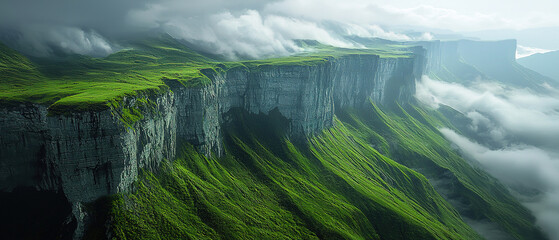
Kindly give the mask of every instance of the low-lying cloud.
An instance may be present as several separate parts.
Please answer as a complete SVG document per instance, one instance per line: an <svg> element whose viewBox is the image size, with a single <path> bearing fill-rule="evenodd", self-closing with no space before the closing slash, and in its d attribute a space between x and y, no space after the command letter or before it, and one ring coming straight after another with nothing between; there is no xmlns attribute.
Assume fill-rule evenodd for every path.
<svg viewBox="0 0 559 240"><path fill-rule="evenodd" d="M281 55L299 50L290 40L296 38L308 38L339 46L347 46L352 44L341 39L345 35L369 36L401 41L416 40L430 40L433 36L428 33L410 36L393 29L417 30L418 29L450 31L475 31L501 28L516 29L551 26L557 26L559 19L548 7L536 7L551 4L545 3L521 3L501 11L501 3L474 0L464 3L447 1L434 4L430 2L419 3L409 0L396 1L380 0L373 2L366 0L275 0L269 1L247 0L230 1L220 0L191 1L177 0L108 0L86 1L64 0L51 1L35 0L2 0L0 4L0 39L5 41L14 39L1 36L9 32L15 32L22 38L32 35L38 39L23 39L22 42L34 42L34 49L21 48L29 54L39 55L54 51L52 45L53 37L47 36L63 29L76 29L88 34L95 32L96 36L111 45L111 50L116 48L110 43L144 31L173 31L175 36L181 36L219 54L249 56L266 56L273 53ZM79 54L102 55L107 54L107 48L81 43L71 34L66 34L68 39L61 41L76 42L75 46L65 49ZM43 29L34 34L22 33L32 25L41 24ZM539 8L534 12L524 12L527 7ZM269 41L270 46L263 46L264 41ZM476 10L472 10L472 5L481 7ZM251 50L249 46L255 44ZM76 47L83 46L83 50Z"/></svg>
<svg viewBox="0 0 559 240"><path fill-rule="evenodd" d="M93 30L84 30L73 27L62 27L42 25L29 25L20 28L18 32L13 33L11 37L13 41L12 44L19 50L35 56L43 57L55 55L62 53L67 54L77 54L95 56L105 56L113 52L118 48L115 45L111 44L102 36Z"/></svg>
<svg viewBox="0 0 559 240"><path fill-rule="evenodd" d="M56 55L57 52L82 54L96 56L105 56L119 49L118 44L119 40L145 33L168 33L176 38L185 40L208 52L223 55L231 59L240 58L257 58L288 55L303 50L294 43L293 39L311 39L330 45L349 48L363 47L345 39L344 36L376 37L399 41L422 40L430 40L434 37L429 33L410 35L387 30L379 25L389 21L384 17L401 18L400 14L382 13L374 5L358 0L346 2L342 4L333 1L323 2L313 0L293 1L288 0L270 1L243 0L234 2L221 0L192 1L170 0L126 0L116 1L102 0L91 2L64 0L47 2L38 0L8 0L0 2L0 40L29 55L40 56Z"/></svg>
<svg viewBox="0 0 559 240"><path fill-rule="evenodd" d="M553 51L554 50L543 49L539 48L529 47L518 45L517 48L516 57L517 59L530 56L536 54L541 53L545 53Z"/></svg>
<svg viewBox="0 0 559 240"><path fill-rule="evenodd" d="M162 27L175 38L183 39L196 44L213 53L224 55L232 59L239 57L258 58L271 56L286 55L303 50L294 43L293 39L314 39L326 44L341 47L355 47L354 45L328 32L316 23L273 15L263 16L256 10L248 10L236 16L230 12L225 12L193 19L178 18L165 23Z"/></svg>
<svg viewBox="0 0 559 240"><path fill-rule="evenodd" d="M312 18L298 15L296 11L292 12L280 10L290 8L291 1L277 1L247 9L227 9L212 13L184 15L175 12L183 6L179 4L149 4L144 8L130 11L127 16L127 21L132 24L157 28L169 33L174 37L186 40L195 44L205 50L217 54L224 55L232 59L239 57L257 58L287 55L304 50L297 46L292 40L297 39L307 39L316 40L322 43L334 46L348 48L358 48L363 46L346 40L344 36L377 37L399 41L424 40L430 40L434 37L428 33L415 37L411 37L404 34L388 31L369 21L354 22L336 18L332 16L323 18ZM320 12L324 13L328 5L311 1L298 2L297 9L301 9L305 6L314 6L313 12ZM354 4L349 4L350 8L356 10ZM322 11L315 11L319 5ZM348 10L347 14L351 15Z"/></svg>
<svg viewBox="0 0 559 240"><path fill-rule="evenodd" d="M494 131L495 141L501 139L502 146L519 142L551 150L559 149L559 96L539 95L525 89L517 89L505 88L497 84L480 81L467 88L459 84L442 82L423 77L422 81L418 83L418 89L416 96L423 102L435 107L441 103L451 106L471 118L474 123L471 128L482 128Z"/></svg>
<svg viewBox="0 0 559 240"><path fill-rule="evenodd" d="M440 129L441 133L457 147L466 158L476 162L494 176L510 187L517 196L528 208L532 210L537 219L537 223L547 232L552 239L559 239L559 230L555 227L559 219L559 96L542 95L526 90L506 88L496 84L478 82L470 87L433 80L427 77L423 77L422 81L418 83L416 97L422 102L434 107L444 104L452 107L461 112L471 120L468 128L480 138L496 144L489 146L485 146L461 135L449 129Z"/></svg>

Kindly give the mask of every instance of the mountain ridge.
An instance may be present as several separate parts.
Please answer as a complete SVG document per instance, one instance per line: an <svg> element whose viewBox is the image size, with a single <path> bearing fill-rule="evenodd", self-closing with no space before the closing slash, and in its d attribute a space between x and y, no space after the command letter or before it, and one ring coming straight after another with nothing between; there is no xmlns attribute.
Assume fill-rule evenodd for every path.
<svg viewBox="0 0 559 240"><path fill-rule="evenodd" d="M94 86L95 90L58 86L55 90L75 91L73 95L60 97L57 92L39 93L36 98L14 97L14 103L1 108L0 127L0 157L3 175L0 184L1 191L9 191L22 186L64 193L72 209L70 218L77 225L74 238L88 237L89 226L95 226L96 213L89 210L92 201L110 194L108 216L123 219L125 226L113 221L115 234L124 238L141 229L144 221L152 221L141 213L127 207L135 193L146 194L160 189L149 187L166 178L165 171L175 171L166 167L167 161L183 156L184 145L198 166L177 159L176 169L190 171L202 171L219 159L240 158L253 175L266 178L262 184L273 182L271 198L286 199L301 198L281 205L279 211L295 211L290 221L302 222L305 227L293 227L309 235L354 238L408 238L415 233L427 239L436 238L447 239L462 235L466 238L479 238L456 214L454 208L433 190L422 174L432 178L437 174L448 175L459 187L450 198L457 197L475 207L459 212L477 221L489 221L499 225L503 231L518 239L538 239L544 237L534 225L534 219L503 187L496 184L487 176L470 169L465 161L456 155L436 129L446 121L443 116L438 121L419 108L402 108L414 103L415 83L428 69L445 66L441 59L430 59L429 48L412 47L397 43L374 50L358 49L340 49L319 45L323 52L284 58L234 62L215 62L180 46L160 46L150 43L148 47L122 51L104 59L80 58L74 62L77 67L48 72L51 67L44 63L35 63L43 74L63 77L63 84L76 84L83 87ZM369 212L340 233L332 227L347 217L332 211L325 215L316 211L318 203L308 196L309 191L324 196L324 182L319 186L312 182L287 181L285 187L281 184L287 173L271 176L283 168L301 171L297 178L304 179L318 175L326 169L344 180L347 191L357 191L361 196L351 204L341 204L354 212ZM199 212L187 214L205 223L199 229L180 224L181 219L168 220L175 227L196 232L203 228L225 237L237 226L219 226L215 219L231 219L195 189L203 187L226 187L222 185L209 186L205 184L179 189L163 189L161 197L173 190L182 202L198 198L194 207L209 207ZM284 119L280 138L265 139L258 130L269 128L275 129L277 119ZM365 176L375 173L380 185L390 186L389 181L402 193L373 189ZM257 114L275 116L273 121L258 128L258 123L244 125ZM186 206L175 201L174 208L159 209L170 215L158 215L162 221ZM385 173L370 166L375 159L381 163L397 167ZM432 169L419 173L394 163L389 157L407 166ZM356 164L358 175L347 175L346 164ZM161 227L157 224L150 228L151 234L163 233L168 224ZM231 131L230 123L241 120L242 131ZM315 172L306 165L320 160L321 171ZM405 201L409 208L399 210L392 201ZM381 191L389 201L364 192ZM394 224L385 224L379 219L385 213ZM266 167L265 157L278 164L273 167ZM424 194L435 194L433 201L423 199ZM364 116L350 111L356 108L369 114ZM352 197L344 195L331 201L337 202ZM13 97L14 93L2 90L3 96ZM400 176L399 181L389 180L392 174ZM106 91L107 95L89 96L100 91ZM174 63L194 56L194 61ZM71 82L71 76L87 76ZM363 159L358 163L352 162L352 156ZM434 209L442 209L441 216L436 216ZM162 176L150 175L159 171L164 171ZM174 179L180 187L184 179ZM404 176L408 173L413 175L413 181ZM417 185L421 187L417 191L410 187ZM420 198L431 203L418 203ZM402 229L390 229L395 224ZM415 137L413 142L405 136ZM239 111L247 114L230 114ZM296 186L303 183L303 190ZM453 223L445 226L447 220Z"/></svg>
<svg viewBox="0 0 559 240"><path fill-rule="evenodd" d="M534 70L538 72L555 80L556 82L559 81L559 72L556 68L559 57L559 51L551 51L553 52L535 54L527 57L521 58L517 60L520 64L526 67Z"/></svg>

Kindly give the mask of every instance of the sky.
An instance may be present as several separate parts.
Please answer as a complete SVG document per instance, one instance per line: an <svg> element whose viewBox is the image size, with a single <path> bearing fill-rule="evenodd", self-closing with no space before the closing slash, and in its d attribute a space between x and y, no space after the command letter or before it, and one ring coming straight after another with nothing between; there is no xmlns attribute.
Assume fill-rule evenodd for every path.
<svg viewBox="0 0 559 240"><path fill-rule="evenodd" d="M257 58L275 55L286 55L300 50L290 41L295 38L315 39L334 46L352 47L341 36L354 35L369 37L380 37L395 40L426 40L437 38L437 34L428 34L409 36L405 34L409 30L453 34L493 39L518 37L521 46L529 50L542 51L559 49L559 15L552 11L559 9L559 2L550 0L515 1L487 0L454 1L436 0L413 1L409 0L345 0L282 0L268 1L246 0L231 1L221 0L188 1L180 0L101 0L95 1L73 0L1 0L0 5L0 40L30 55L47 56L59 51L97 56L107 55L124 47L118 44L119 40L145 32L159 31L168 33L175 37L192 42L206 50L232 58L241 57ZM538 32L537 37L528 39L522 30L552 28L558 30ZM494 35L496 28L505 31Z"/></svg>
<svg viewBox="0 0 559 240"><path fill-rule="evenodd" d="M360 47L342 38L348 35L383 38L400 41L426 40L470 37L489 40L518 38L519 56L559 49L559 0L470 0L466 1L450 0L278 0L270 1L248 0L205 0L201 1L173 0L0 0L0 40L22 52L35 56L52 56L59 52L99 56L105 56L126 47L121 41L151 33L167 33L176 38L188 41L201 49L230 58L258 58L291 54L301 50L292 39L313 39L331 45L343 47ZM489 148L447 129L440 131L472 160L480 163L484 168L502 181L512 186L521 182L528 183L542 193L536 197L519 195L525 204L535 213L539 223L546 231L559 236L559 230L553 226L559 219L559 156L558 147L548 143L559 143L559 97L540 96L520 90L480 84L472 88L425 79L418 84L418 96L434 107L441 103L455 107L472 120L471 129L489 129L487 137L500 144L500 148Z"/></svg>

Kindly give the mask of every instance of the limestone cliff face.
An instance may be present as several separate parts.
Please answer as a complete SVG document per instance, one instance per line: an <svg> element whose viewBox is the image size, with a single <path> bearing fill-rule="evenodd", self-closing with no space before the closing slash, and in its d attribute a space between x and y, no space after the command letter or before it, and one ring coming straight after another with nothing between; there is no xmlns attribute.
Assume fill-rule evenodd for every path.
<svg viewBox="0 0 559 240"><path fill-rule="evenodd" d="M50 191L63 192L73 209L73 214L77 224L75 238L79 238L83 232L86 215L81 203L94 201L99 197L120 192L128 191L137 177L140 169L155 169L163 159L171 159L175 156L176 142L176 115L174 94L168 93L153 99L157 108L152 111L145 111L143 119L135 123L133 129L128 127L115 114L119 111L112 111L73 113L67 116L49 116L46 107L38 105L21 105L16 107L0 109L0 191L10 191L17 187L32 187L40 191ZM138 99L134 98L123 99L123 106L133 106Z"/></svg>
<svg viewBox="0 0 559 240"><path fill-rule="evenodd" d="M420 58L382 58L372 55L350 55L338 58L330 58L318 63L307 65L263 65L250 68L240 67L220 71L206 70L201 72L213 81L203 86L188 88L171 79L165 80L172 90L166 93L148 96L127 97L114 109L97 112L72 113L66 116L50 116L46 107L34 104L0 108L0 191L10 191L16 187L29 186L39 190L62 191L73 206L79 232L85 218L81 203L93 201L101 196L128 191L142 168L155 169L165 159L174 159L178 146L188 142L207 154L221 154L223 150L221 135L221 127L227 112L234 108L240 108L252 113L267 113L276 109L290 121L291 134L295 137L303 137L333 126L334 107L360 107L371 99L379 104L388 104L398 101L410 101L415 91L415 80L421 75L423 64ZM143 116L140 120L130 123L123 120L122 109L138 106L137 102L147 100L153 103L153 109L140 109Z"/></svg>
<svg viewBox="0 0 559 240"><path fill-rule="evenodd" d="M215 153L220 154L223 150L221 144L221 125L223 121L223 116L233 108L240 108L256 114L261 113L267 114L277 108L280 113L291 121L290 125L292 134L302 136L314 133L332 125L333 117L332 79L330 75L331 62L310 66L260 66L250 70L246 68L240 67L225 71L215 72L209 71L205 74L212 79L212 84L197 88L187 88L179 86L173 90L177 101L177 137L179 144L186 142L191 143L203 152L207 154Z"/></svg>
<svg viewBox="0 0 559 240"><path fill-rule="evenodd" d="M463 57L465 61L470 62L475 64L478 63L498 63L514 62L516 59L516 50L517 44L516 40L488 41L480 41L460 40L458 43L458 47L457 52Z"/></svg>
<svg viewBox="0 0 559 240"><path fill-rule="evenodd" d="M472 65L478 68L497 69L515 62L516 46L516 40L488 41L480 41L461 40L457 41L434 41L413 43L421 46L426 49L426 64L425 69L426 73L438 73L445 64L447 66L459 63Z"/></svg>
<svg viewBox="0 0 559 240"><path fill-rule="evenodd" d="M373 91L370 97L372 101L384 105L389 105L395 102L407 102L411 100L415 93L415 80L420 78L423 71L423 65L420 67L416 66L416 61L422 61L418 58L384 58L380 61L378 70L375 74Z"/></svg>
<svg viewBox="0 0 559 240"><path fill-rule="evenodd" d="M155 98L158 109L152 114L146 111L146 116L135 124L133 129L127 129L111 111L75 113L67 116L48 116L46 107L38 105L23 105L9 109L0 109L0 151L0 189L6 191L21 186L30 186L42 190L63 191L70 202L86 202L94 200L101 196L127 190L135 179L140 168L154 169L162 159L175 157L175 142L176 114L173 108L174 96L169 93ZM124 105L132 104L135 98L124 99Z"/></svg>
<svg viewBox="0 0 559 240"><path fill-rule="evenodd" d="M480 41L460 40L458 41L434 42L424 43L420 44L427 50L427 60L426 73L436 75L448 81L468 85L473 83L480 79L487 81L492 81L498 83L502 83L516 87L525 88L527 87L542 92L548 92L545 85L549 84L554 86L554 81L520 65L515 61L517 40L488 41Z"/></svg>
<svg viewBox="0 0 559 240"><path fill-rule="evenodd" d="M415 42L414 44L423 48L419 49L415 48L419 51L418 52L414 52L422 57L425 65L424 70L425 73L436 72L440 70L441 66L443 60L441 55L443 51L440 40L436 40L432 41L427 41ZM449 51L444 51L445 53Z"/></svg>
<svg viewBox="0 0 559 240"><path fill-rule="evenodd" d="M249 75L248 84L246 94L246 100L243 106L238 106L244 108L251 113L268 113L274 109L277 108L281 114L291 121L291 132L296 135L305 135L314 133L332 125L333 117L332 79L330 75L331 62L327 62L312 66L261 66L254 70Z"/></svg>
<svg viewBox="0 0 559 240"><path fill-rule="evenodd" d="M334 99L337 107L357 107L369 102L369 97L372 96L376 92L380 94L384 85L378 83L386 79L378 79L385 76L381 74L378 74L379 69L380 57L373 55L353 55L339 58L333 66L331 75L334 81ZM376 101L380 99L375 99Z"/></svg>

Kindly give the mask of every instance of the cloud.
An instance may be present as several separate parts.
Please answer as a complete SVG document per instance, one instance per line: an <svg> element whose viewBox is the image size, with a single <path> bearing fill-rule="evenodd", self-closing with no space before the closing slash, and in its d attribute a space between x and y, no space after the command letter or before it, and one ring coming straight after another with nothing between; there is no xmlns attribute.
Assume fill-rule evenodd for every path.
<svg viewBox="0 0 559 240"><path fill-rule="evenodd" d="M444 29L456 31L466 31L509 28L516 29L532 27L555 26L559 25L559 17L547 8L539 7L550 3L519 3L501 12L501 3L473 0L467 3L425 1L420 4L409 0L380 0L373 2L365 0L338 1L334 0L281 0L269 1L247 0L232 1L220 0L191 1L175 0L124 0L112 1L108 0L88 1L62 0L53 1L33 0L2 0L0 4L0 29L4 34L7 30L19 32L30 25L42 24L56 29L42 32L58 31L56 28L67 28L79 29L87 33L93 31L107 41L115 41L145 31L164 31L171 26L185 30L200 30L198 25L216 27L216 30L206 30L204 41L213 31L216 37L237 37L240 44L246 38L241 34L218 35L218 31L233 31L225 26L236 27L236 25L223 24L216 26L215 16L222 16L224 20L231 20L238 23L246 19L261 20L263 26L275 31L283 31L272 43L271 49L281 54L293 47L287 42L293 37L304 37L342 45L340 42L345 34L382 38L401 41L433 39L429 32L415 38L398 32L394 29ZM259 45L256 50L246 51L247 47L237 45L241 49L233 51L226 49L219 38L215 38L205 44L227 54L254 55L267 55L270 49ZM255 36L250 36L245 44L259 43ZM260 33L268 34L264 28L253 29ZM284 27L271 25L278 19ZM334 23L338 26L332 29L330 23ZM189 32L190 38L198 32ZM260 17L249 18L257 13ZM257 49L265 52L256 54ZM532 8L538 11L525 11ZM182 27L183 23L190 27Z"/></svg>
<svg viewBox="0 0 559 240"><path fill-rule="evenodd" d="M468 139L449 129L444 128L439 130L443 135L458 147L464 155L479 162L491 174L510 186L520 186L526 188L534 188L541 191L545 191L559 187L559 162L542 149L527 145L519 145L506 147L496 150L492 150Z"/></svg>
<svg viewBox="0 0 559 240"><path fill-rule="evenodd" d="M480 114L500 128L493 127L492 130L499 131L499 135L506 136L503 145L520 140L531 145L548 149L559 149L559 123L559 96L538 95L528 90L504 88L497 84L485 83L480 80L471 87L467 88L459 84L436 81L424 76L418 83L416 97L422 102L435 107L441 103L451 106L463 113L474 121L473 129L487 122L479 119Z"/></svg>
<svg viewBox="0 0 559 240"><path fill-rule="evenodd" d="M391 40L396 41L424 41L433 40L434 36L430 33L426 32L417 37L409 36L405 34L386 30L377 25L371 24L364 24L362 25L346 23L341 23L333 23L333 25L337 25L335 29L338 34L344 36L355 36L367 38L373 38L373 37Z"/></svg>
<svg viewBox="0 0 559 240"><path fill-rule="evenodd" d="M330 12L334 10L330 5L311 0L296 3L292 1L267 1L245 0L232 2L223 0L191 1L169 0L127 0L113 1L103 0L90 2L63 0L52 2L33 0L7 0L0 3L0 31L4 34L11 31L10 37L1 37L9 44L30 55L44 56L58 51L99 56L110 54L116 49L114 42L144 32L166 32L178 38L190 41L199 47L215 54L221 54L233 59L240 57L257 58L290 54L302 50L293 43L292 39L314 39L326 44L342 47L359 47L343 38L347 35L353 35L382 38L401 41L432 39L432 35L426 33L418 37L413 37L387 30L370 21L359 21L359 19L368 19L369 10L356 9L360 2L351 2L339 7L352 17L350 22L339 15L317 18L297 15L298 10L303 6L308 7L308 14ZM275 11L276 7L285 11ZM294 8L290 12L286 8ZM315 11L319 6L321 11Z"/></svg>
<svg viewBox="0 0 559 240"><path fill-rule="evenodd" d="M472 228L486 239L491 240L510 240L511 238L510 234L506 232L496 223L485 220L476 220L465 217L463 217L464 222L465 222L472 227Z"/></svg>
<svg viewBox="0 0 559 240"><path fill-rule="evenodd" d="M449 140L456 145L465 156L480 163L482 167L495 177L514 189L519 196L519 199L533 212L537 219L537 224L553 239L559 239L559 230L555 227L559 219L559 159L553 158L550 154L543 150L535 147L526 145L510 147L497 150L491 150L464 137L449 129L440 129L441 133Z"/></svg>
<svg viewBox="0 0 559 240"><path fill-rule="evenodd" d="M174 19L164 24L163 28L173 36L202 45L206 50L232 58L241 57L258 58L281 55L287 55L302 50L291 40L296 39L314 39L326 44L341 47L356 47L351 44L327 31L316 23L290 18L273 15L263 16L256 10L248 10L237 15L228 12L224 12L206 17L184 19L180 18Z"/></svg>
<svg viewBox="0 0 559 240"><path fill-rule="evenodd" d="M285 55L302 50L293 43L292 39L312 39L330 45L348 48L360 47L344 39L344 36L351 35L366 37L379 37L387 39L400 41L421 40L429 40L433 38L430 34L426 33L418 37L413 38L404 34L387 31L377 25L369 24L355 24L333 18L313 19L269 10L277 3L271 3L258 10L254 9L233 11L227 10L211 14L183 15L176 14L177 9L182 9L181 5L174 4L170 5L152 4L147 5L144 9L134 10L128 13L126 20L132 24L155 28L160 28L176 37L201 45L203 49L232 58L242 57L257 58L275 55ZM312 3L312 1L302 3Z"/></svg>
<svg viewBox="0 0 559 240"><path fill-rule="evenodd" d="M552 50L537 48L527 47L519 45L517 47L516 57L517 59L530 56L534 54L551 52Z"/></svg>
<svg viewBox="0 0 559 240"><path fill-rule="evenodd" d="M43 57L48 56L55 55L59 52L68 53L75 53L84 55L99 56L105 56L113 52L117 48L93 30L85 31L79 28L67 27L59 27L40 25L29 25L21 28L18 34L14 37L18 39L15 42L17 49L35 56Z"/></svg>
<svg viewBox="0 0 559 240"><path fill-rule="evenodd" d="M431 28L448 29L463 31L498 28L500 27L514 25L511 21L493 14L475 13L463 13L454 9L436 7L429 5L417 5L410 3L405 7L397 7L392 3L387 2L381 3L362 0L339 1L333 0L308 0L302 2L298 0L286 0L270 4L265 9L270 12L285 14L310 19L317 21L332 20L357 24L369 24L389 26L418 26ZM320 6L320 11L316 11L316 6Z"/></svg>
<svg viewBox="0 0 559 240"><path fill-rule="evenodd" d="M257 11L249 10L238 16L235 16L229 12L212 15L207 18L201 19L175 19L165 24L164 28L168 30L170 34L175 37L199 43L206 46L207 50L214 49L214 53L226 55L232 59L239 55L255 58L277 54L278 55L286 55L299 49L293 42L274 30L266 20Z"/></svg>
<svg viewBox="0 0 559 240"><path fill-rule="evenodd" d="M476 137L483 140L490 139L495 146L488 147L467 138L449 129L444 128L439 131L451 142L455 145L466 158L478 163L483 168L514 190L520 200L533 212L537 219L537 223L554 239L559 239L559 230L555 227L559 219L559 99L559 95L541 95L525 90L508 88L479 80L468 87L459 84L442 82L423 77L418 84L416 96L418 100L433 107L437 107L441 104L446 104L463 113L471 122L468 128L475 133Z"/></svg>

